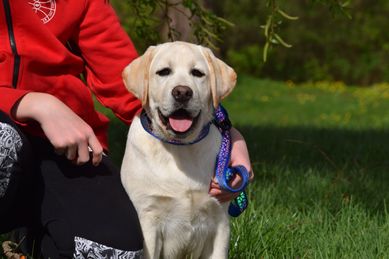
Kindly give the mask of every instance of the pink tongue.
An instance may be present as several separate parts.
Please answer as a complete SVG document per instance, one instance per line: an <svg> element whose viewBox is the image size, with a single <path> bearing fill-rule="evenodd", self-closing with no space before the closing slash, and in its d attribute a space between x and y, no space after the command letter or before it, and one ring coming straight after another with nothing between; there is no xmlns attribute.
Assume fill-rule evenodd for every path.
<svg viewBox="0 0 389 259"><path fill-rule="evenodd" d="M174 131L179 132L186 132L191 126L193 122L193 120L188 118L179 118L169 117L169 121L170 125Z"/></svg>

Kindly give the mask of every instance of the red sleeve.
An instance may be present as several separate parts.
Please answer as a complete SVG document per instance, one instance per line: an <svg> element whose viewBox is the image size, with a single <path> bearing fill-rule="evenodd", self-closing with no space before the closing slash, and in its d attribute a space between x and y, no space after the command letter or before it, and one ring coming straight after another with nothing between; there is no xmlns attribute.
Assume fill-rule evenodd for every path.
<svg viewBox="0 0 389 259"><path fill-rule="evenodd" d="M25 95L31 91L21 89L17 89L9 87L1 86L0 87L0 94L1 98L0 105L0 110L1 110L7 114L10 118L12 118L11 111L15 103L16 103Z"/></svg>
<svg viewBox="0 0 389 259"><path fill-rule="evenodd" d="M121 75L124 68L133 60L137 57L137 53L132 42L122 27L113 9L106 0L86 0L85 14L80 26L77 44L87 65L86 72L86 80L88 85L102 104L112 110L116 116L126 123L130 123L135 115L141 108L141 102L128 92L123 83Z"/></svg>

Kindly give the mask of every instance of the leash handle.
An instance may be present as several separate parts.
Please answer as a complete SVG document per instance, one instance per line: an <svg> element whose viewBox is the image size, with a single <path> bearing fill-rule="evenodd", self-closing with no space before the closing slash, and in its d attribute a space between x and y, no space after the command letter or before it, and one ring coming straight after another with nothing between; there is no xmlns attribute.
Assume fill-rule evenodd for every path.
<svg viewBox="0 0 389 259"><path fill-rule="evenodd" d="M232 126L230 120L229 120L227 111L220 104L215 111L214 120L214 124L218 127L221 132L222 136L222 141L219 153L217 157L216 164L216 170L215 175L221 188L229 191L233 193L239 193L239 196L230 203L228 211L230 216L237 217L246 209L248 205L248 201L247 196L244 190L247 186L249 181L249 174L246 168L241 165L233 167L229 166L231 154L232 145L231 140L230 130ZM237 188L233 188L229 185L229 181L234 178L237 173L242 179L242 184Z"/></svg>
<svg viewBox="0 0 389 259"><path fill-rule="evenodd" d="M237 165L239 166L231 167L227 167L223 172L223 176L218 178L218 182L221 187L222 188L229 191L233 193L241 192L247 187L249 180L249 175L246 168L241 165ZM229 181L237 174L241 177L242 181L242 182L239 187L235 188L233 188L229 185Z"/></svg>
<svg viewBox="0 0 389 259"><path fill-rule="evenodd" d="M229 181L233 178L234 174L232 171L235 170L235 172L241 175L242 179L242 183L240 187L238 187L240 191L236 191L236 192L240 192L238 196L229 204L228 212L230 216L235 217L237 217L247 208L248 204L248 200L246 192L244 190L247 186L249 179L249 175L247 169L243 166L239 165L239 166L229 168L229 172L226 176L226 180ZM229 186L228 183L227 186Z"/></svg>

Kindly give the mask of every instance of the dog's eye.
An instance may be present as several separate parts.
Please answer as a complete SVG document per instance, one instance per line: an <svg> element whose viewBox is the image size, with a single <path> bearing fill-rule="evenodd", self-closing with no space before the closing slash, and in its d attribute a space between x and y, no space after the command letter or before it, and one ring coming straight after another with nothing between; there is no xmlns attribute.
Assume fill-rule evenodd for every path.
<svg viewBox="0 0 389 259"><path fill-rule="evenodd" d="M203 77L205 74L199 70L197 69L192 69L191 72L192 75L196 77Z"/></svg>
<svg viewBox="0 0 389 259"><path fill-rule="evenodd" d="M166 76L170 75L172 71L171 70L170 68L164 68L160 70L155 73L158 74L160 76Z"/></svg>

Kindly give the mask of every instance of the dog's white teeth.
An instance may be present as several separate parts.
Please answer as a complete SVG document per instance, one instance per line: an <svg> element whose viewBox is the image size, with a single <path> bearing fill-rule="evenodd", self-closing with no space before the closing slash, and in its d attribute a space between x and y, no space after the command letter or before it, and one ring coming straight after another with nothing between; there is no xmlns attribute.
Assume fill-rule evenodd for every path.
<svg viewBox="0 0 389 259"><path fill-rule="evenodd" d="M169 117L169 123L171 127L174 131L183 133L189 130L193 123L193 119L185 118L179 118Z"/></svg>

